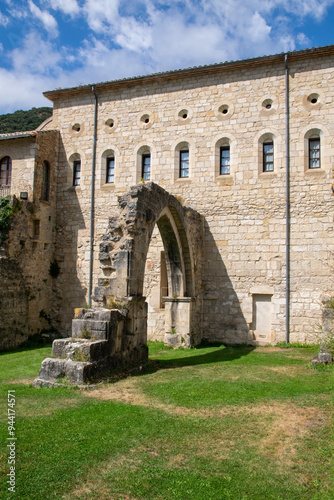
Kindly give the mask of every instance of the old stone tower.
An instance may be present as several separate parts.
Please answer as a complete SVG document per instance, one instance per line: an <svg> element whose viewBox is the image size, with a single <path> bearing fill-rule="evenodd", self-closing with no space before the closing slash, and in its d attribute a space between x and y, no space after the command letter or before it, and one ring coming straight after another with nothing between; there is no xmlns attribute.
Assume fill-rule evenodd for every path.
<svg viewBox="0 0 334 500"><path fill-rule="evenodd" d="M164 339L164 333L173 331L196 344L202 339L232 343L273 343L287 338L291 341L312 342L321 317L321 296L333 294L333 272L330 267L333 253L334 78L334 46L314 49L45 92L54 105L53 117L35 131L0 135L1 196L13 195L22 201L12 219L12 229L2 251L0 262L0 348L16 345L36 331L54 329L62 336L69 336L74 310L87 304L111 309L126 299L141 301L146 309L148 338Z"/></svg>

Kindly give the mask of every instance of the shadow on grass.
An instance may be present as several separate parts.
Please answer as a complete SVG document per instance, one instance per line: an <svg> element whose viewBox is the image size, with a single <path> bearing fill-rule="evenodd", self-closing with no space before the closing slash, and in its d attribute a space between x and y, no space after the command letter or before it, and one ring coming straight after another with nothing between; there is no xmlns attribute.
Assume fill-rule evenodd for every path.
<svg viewBox="0 0 334 500"><path fill-rule="evenodd" d="M28 340L19 346L18 347L8 348L4 349L0 351L0 356L5 355L17 353L25 351L34 350L40 349L48 347L52 347L52 342L50 341L44 343L31 341Z"/></svg>
<svg viewBox="0 0 334 500"><path fill-rule="evenodd" d="M226 346L219 346L221 347L214 351L202 354L198 354L191 356L179 357L175 359L159 359L158 361L160 368L167 367L173 367L192 366L205 364L218 363L222 362L235 360L247 355L255 349L251 346L236 347Z"/></svg>

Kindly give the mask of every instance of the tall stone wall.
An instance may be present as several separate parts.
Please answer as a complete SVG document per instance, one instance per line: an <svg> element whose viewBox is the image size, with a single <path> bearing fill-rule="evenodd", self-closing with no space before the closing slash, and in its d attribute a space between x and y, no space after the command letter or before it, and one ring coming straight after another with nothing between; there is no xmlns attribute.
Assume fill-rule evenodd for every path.
<svg viewBox="0 0 334 500"><path fill-rule="evenodd" d="M202 215L205 221L203 260L202 301L203 336L211 340L240 342L254 338L259 341L270 342L283 340L285 327L286 223L285 202L285 71L283 57L281 61L253 65L225 66L210 74L204 71L189 75L126 82L96 91L98 95L98 118L94 236L94 282L104 277L98 261L99 245L109 217L117 216L117 197L141 180L141 153L149 149L151 156L151 180L182 200L183 205L190 207ZM334 116L333 57L329 55L299 60L295 58L289 65L290 107L291 197L291 341L312 341L316 326L321 320L321 296L332 292L332 280L326 262L333 247L333 212L332 179ZM78 94L70 93L56 100L52 127L61 129L57 215L58 225L57 252L62 255L64 273L59 280L62 298L63 330L69 325L75 306L80 306L87 296L89 256L90 199L93 138L94 96L89 89ZM307 139L313 131L321 135L321 168L314 171L308 169ZM274 141L274 172L262 172L262 142L269 137ZM228 142L231 148L231 175L219 175L219 147ZM190 178L179 179L179 150L184 144L190 148ZM270 321L270 330L260 338L256 330L260 313L267 311ZM109 155L115 157L115 183L106 184L106 159ZM81 185L73 188L73 160L81 158ZM313 104L310 97L317 94L317 102Z"/></svg>
<svg viewBox="0 0 334 500"><path fill-rule="evenodd" d="M1 280L0 285L0 348L17 346L29 336L38 333L58 330L58 319L59 309L57 305L57 278L50 276L50 264L55 258L54 252L56 228L56 201L58 132L47 132L27 139L0 141L0 157L9 155L12 159L13 182L11 188L12 197L16 196L16 209L11 218L11 230L1 252L0 265ZM42 163L47 160L50 165L50 196L48 201L41 201L42 177ZM19 201L20 191L28 192L28 201Z"/></svg>

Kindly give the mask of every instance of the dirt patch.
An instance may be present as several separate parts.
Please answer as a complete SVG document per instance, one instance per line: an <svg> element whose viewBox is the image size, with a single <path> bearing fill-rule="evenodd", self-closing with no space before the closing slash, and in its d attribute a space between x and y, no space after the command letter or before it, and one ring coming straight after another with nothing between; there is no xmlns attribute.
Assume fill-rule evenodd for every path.
<svg viewBox="0 0 334 500"><path fill-rule="evenodd" d="M282 464L286 467L293 466L295 458L297 454L297 448L311 430L317 430L320 432L326 427L330 426L330 415L317 407L299 407L290 403L273 403L275 404L257 406L244 409L247 414L255 416L258 420L258 425L261 426L261 431L256 438L257 443L260 452L269 457Z"/></svg>
<svg viewBox="0 0 334 500"><path fill-rule="evenodd" d="M162 404L152 400L144 394L139 384L138 379L133 379L129 378L116 384L109 384L100 388L82 392L86 396L104 400L112 400L128 404L149 407L163 410L169 413L180 415L186 415L194 413L194 410L179 406Z"/></svg>
<svg viewBox="0 0 334 500"><path fill-rule="evenodd" d="M31 385L35 377L34 378L28 379L21 379L11 380L5 383L12 384L18 384Z"/></svg>
<svg viewBox="0 0 334 500"><path fill-rule="evenodd" d="M305 366L296 366L291 365L287 366L266 366L266 370L272 371L277 373L281 373L290 377L295 377L297 373L299 373L303 371L305 371Z"/></svg>
<svg viewBox="0 0 334 500"><path fill-rule="evenodd" d="M131 457L123 455L112 459L108 462L104 462L100 464L100 470L93 473L88 473L88 477L84 483L81 483L73 488L70 492L62 496L62 500L71 500L74 498L79 499L117 500L138 500L137 498L126 494L121 494L114 493L111 495L107 485L106 487L106 479L111 471L117 466L123 466L133 470L137 470L137 464L141 464L141 460L133 460Z"/></svg>

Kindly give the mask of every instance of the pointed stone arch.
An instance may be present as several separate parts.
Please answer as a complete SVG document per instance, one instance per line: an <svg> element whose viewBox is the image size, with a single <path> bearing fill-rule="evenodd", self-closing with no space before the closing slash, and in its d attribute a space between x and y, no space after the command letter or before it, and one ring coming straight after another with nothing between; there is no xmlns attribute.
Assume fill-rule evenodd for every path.
<svg viewBox="0 0 334 500"><path fill-rule="evenodd" d="M137 316L135 309L143 310L144 306L143 287L147 254L154 227L158 226L165 250L167 270L169 295L166 311L166 319L167 329L177 328L183 336L194 336L194 324L198 324L194 305L200 280L201 263L202 219L198 213L182 205L178 199L154 183L150 182L132 187L130 192L118 198L119 216L109 218L108 228L100 245L99 258L104 277L99 279L93 298L99 307L111 307L115 303L132 303L132 314ZM146 318L141 311L139 323L130 327L133 334L141 330L142 339L146 338Z"/></svg>

